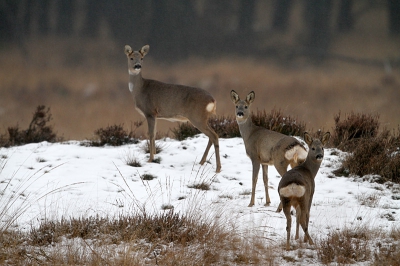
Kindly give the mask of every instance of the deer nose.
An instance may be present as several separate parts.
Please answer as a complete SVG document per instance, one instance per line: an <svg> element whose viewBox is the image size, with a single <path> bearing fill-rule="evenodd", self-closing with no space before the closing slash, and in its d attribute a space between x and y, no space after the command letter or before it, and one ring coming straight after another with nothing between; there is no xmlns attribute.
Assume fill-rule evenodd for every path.
<svg viewBox="0 0 400 266"><path fill-rule="evenodd" d="M240 111L241 112L237 112L237 116L239 117L243 117L244 115L244 113Z"/></svg>
<svg viewBox="0 0 400 266"><path fill-rule="evenodd" d="M323 159L323 155L322 154L318 154L316 157L317 160L322 160Z"/></svg>
<svg viewBox="0 0 400 266"><path fill-rule="evenodd" d="M141 69L141 65L139 64L135 64L134 67L134 69Z"/></svg>

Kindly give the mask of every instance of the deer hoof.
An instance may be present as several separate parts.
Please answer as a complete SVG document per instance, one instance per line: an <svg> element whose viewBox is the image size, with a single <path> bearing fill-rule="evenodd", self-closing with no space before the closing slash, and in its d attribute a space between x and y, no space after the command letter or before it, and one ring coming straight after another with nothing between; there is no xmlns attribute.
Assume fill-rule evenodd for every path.
<svg viewBox="0 0 400 266"><path fill-rule="evenodd" d="M253 207L255 205L251 203L247 206L249 207Z"/></svg>

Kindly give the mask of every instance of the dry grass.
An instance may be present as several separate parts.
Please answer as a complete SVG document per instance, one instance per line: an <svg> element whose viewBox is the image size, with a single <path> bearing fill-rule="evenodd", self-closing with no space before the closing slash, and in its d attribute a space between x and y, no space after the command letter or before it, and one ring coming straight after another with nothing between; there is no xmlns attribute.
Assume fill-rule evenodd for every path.
<svg viewBox="0 0 400 266"><path fill-rule="evenodd" d="M261 252L264 247L259 244L255 246L240 239L233 234L225 231L216 224L202 220L195 219L178 214L172 210L156 215L150 215L146 213L137 213L130 216L122 216L114 218L102 218L98 217L62 219L61 221L47 221L25 233L9 231L1 235L2 251L0 255L0 263L40 265L60 265L64 264L85 265L142 265L146 264L155 265L207 265L223 263L229 265L253 263L259 266L262 259Z"/></svg>
<svg viewBox="0 0 400 266"><path fill-rule="evenodd" d="M191 58L185 61L168 64L152 61L150 52L143 70L143 76L164 81L201 87L211 92L218 102L218 115L233 115L234 109L229 99L229 92L233 89L242 95L254 90L257 94L256 109L269 111L275 108L304 122L308 130L333 127L333 116L339 111L345 112L379 113L383 126L395 127L399 122L398 117L391 114L400 112L400 107L397 102L400 92L400 74L397 68L390 75L389 83L383 68L355 65L332 61L316 66L303 59L294 61L288 66L272 59L259 59L235 57L213 58ZM132 100L127 87L128 77L123 49L108 41L97 42L85 40L43 39L39 41L31 41L28 55L22 54L17 48L10 48L0 51L0 75L2 94L0 101L0 113L2 130L18 121L23 129L28 125L31 112L37 105L42 104L51 108L57 132L66 139L77 139L92 138L93 128L100 128L110 124L122 124L129 125L142 118L134 109ZM380 51L388 42L400 49L395 39L385 39L380 46L376 42L370 49L368 56L374 56L374 51ZM360 46L365 47L365 41L362 35L358 40L351 37L353 42L358 42L361 46L354 45L346 50L347 54L357 53ZM159 132L169 133L169 129L175 127L176 123L159 122ZM141 129L140 134L147 134L147 129Z"/></svg>

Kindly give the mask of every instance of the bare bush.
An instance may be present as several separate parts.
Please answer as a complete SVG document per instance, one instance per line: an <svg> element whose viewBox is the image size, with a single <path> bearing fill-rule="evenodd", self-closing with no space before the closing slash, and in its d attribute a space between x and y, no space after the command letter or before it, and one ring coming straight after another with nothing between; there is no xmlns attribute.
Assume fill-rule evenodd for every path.
<svg viewBox="0 0 400 266"><path fill-rule="evenodd" d="M119 146L132 143L133 144L137 144L139 141L135 134L136 129L140 127L144 123L141 121L134 123L135 128L128 132L124 130L123 125L116 125L108 126L105 128L99 128L94 132L97 137L98 135L99 140L91 141L88 146L103 146L108 145L115 146Z"/></svg>
<svg viewBox="0 0 400 266"><path fill-rule="evenodd" d="M374 116L369 114L357 113L352 112L349 114L345 114L345 118L341 120L341 113L339 112L334 118L335 125L333 131L333 135L332 142L334 146L342 150L347 151L351 151L358 146L358 141L361 139L367 139L372 138L377 136L379 131L379 115Z"/></svg>
<svg viewBox="0 0 400 266"><path fill-rule="evenodd" d="M5 135L0 138L0 146L6 147L26 144L31 143L36 143L44 141L55 142L61 140L61 138L57 138L57 134L53 132L53 127L47 124L52 120L52 116L50 112L50 108L47 108L43 105L38 105L34 113L31 121L27 130L21 130L18 125L12 127L8 127L8 139Z"/></svg>
<svg viewBox="0 0 400 266"><path fill-rule="evenodd" d="M387 129L375 137L358 139L358 145L354 147L353 152L348 155L342 162L342 168L349 173L360 176L371 174L376 174L381 176L381 179L377 180L381 183L388 181L399 183L400 181L400 150L399 152L400 142L397 134L393 136Z"/></svg>

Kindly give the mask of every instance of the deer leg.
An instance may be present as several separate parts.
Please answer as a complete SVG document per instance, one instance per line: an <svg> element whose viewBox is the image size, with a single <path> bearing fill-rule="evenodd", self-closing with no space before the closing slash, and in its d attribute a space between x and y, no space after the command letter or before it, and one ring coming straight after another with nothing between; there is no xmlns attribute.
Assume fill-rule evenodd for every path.
<svg viewBox="0 0 400 266"><path fill-rule="evenodd" d="M255 198L255 193L256 185L258 177L258 175L260 167L260 162L258 161L252 160L252 169L253 167L252 176L252 191L250 203L248 206L249 207L250 207L254 206Z"/></svg>
<svg viewBox="0 0 400 266"><path fill-rule="evenodd" d="M283 211L285 215L287 220L287 224L286 229L287 233L286 250L290 250L290 240L291 222L291 216L290 212L291 206L289 201L282 198L281 197L281 202L284 201L285 201L283 205Z"/></svg>
<svg viewBox="0 0 400 266"><path fill-rule="evenodd" d="M268 165L262 165L263 175L263 179L265 190L266 199L266 203L265 206L269 206L271 202L270 199L268 191Z"/></svg>
<svg viewBox="0 0 400 266"><path fill-rule="evenodd" d="M304 211L301 212L300 219L300 224L303 230L305 235L304 238L304 242L309 242L310 245L312 245L314 244L310 236L309 237L308 228L308 220L309 212L308 214L305 208L303 208L306 206L304 206L302 207L301 207Z"/></svg>
<svg viewBox="0 0 400 266"><path fill-rule="evenodd" d="M148 161L149 162L153 162L154 158L154 154L156 153L155 143L156 125L156 118L151 116L148 116L147 119L148 126L149 140L149 145L150 157Z"/></svg>
<svg viewBox="0 0 400 266"><path fill-rule="evenodd" d="M299 239L299 228L301 216L301 210L299 206L297 206L296 211L296 231L295 238L296 240Z"/></svg>
<svg viewBox="0 0 400 266"><path fill-rule="evenodd" d="M215 133L215 131L211 129L207 123L198 125L192 122L192 124L207 136L208 136L209 140L208 144L200 162L201 166L206 161L209 150L212 144L213 144L215 149L216 163L216 171L218 174L221 170L221 166L219 148L219 141L217 133Z"/></svg>
<svg viewBox="0 0 400 266"><path fill-rule="evenodd" d="M210 138L209 139L209 140L205 151L200 162L200 163L202 166L205 162L207 158L206 158L208 154L210 148L212 144L212 142Z"/></svg>
<svg viewBox="0 0 400 266"><path fill-rule="evenodd" d="M288 164L284 161L278 164L274 165L276 169L281 176L282 177L287 171ZM280 202L278 207L276 211L277 213L278 211L278 213L282 211L282 203Z"/></svg>

